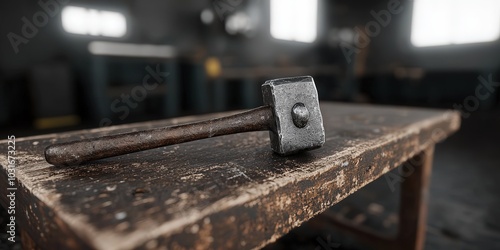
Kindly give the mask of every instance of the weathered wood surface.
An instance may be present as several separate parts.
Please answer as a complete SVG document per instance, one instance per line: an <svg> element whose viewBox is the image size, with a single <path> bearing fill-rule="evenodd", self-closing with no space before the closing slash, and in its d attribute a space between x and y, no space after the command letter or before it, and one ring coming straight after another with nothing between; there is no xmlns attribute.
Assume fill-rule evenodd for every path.
<svg viewBox="0 0 500 250"><path fill-rule="evenodd" d="M322 110L327 141L322 148L289 157L281 157L272 153L267 132L251 132L185 143L103 160L80 166L59 168L47 164L42 156L44 148L53 143L181 123L208 118L213 116L199 116L32 137L16 139L17 163L17 222L39 245L52 249L59 247L78 249L224 249L248 249L260 247L276 239L418 153L448 136L459 128L460 120L456 112L376 106L322 103ZM6 191L6 173L1 170L0 189ZM1 154L0 161L2 168L6 168L6 154ZM7 141L0 141L2 152L7 152ZM7 204L6 195L1 195L0 200L3 207Z"/></svg>

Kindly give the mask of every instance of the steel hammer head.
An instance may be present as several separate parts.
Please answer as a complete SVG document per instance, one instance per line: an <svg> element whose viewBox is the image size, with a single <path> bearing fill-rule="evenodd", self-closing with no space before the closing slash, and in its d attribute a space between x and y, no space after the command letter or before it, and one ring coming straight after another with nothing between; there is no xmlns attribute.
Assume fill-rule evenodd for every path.
<svg viewBox="0 0 500 250"><path fill-rule="evenodd" d="M277 153L283 155L289 155L301 151L314 149L322 146L325 141L325 135L322 117L319 104L317 92L313 78L309 76L296 77L277 79L266 81L262 86L263 98L264 104L269 105L272 109L274 117L274 121L270 126L270 138L272 149Z"/></svg>

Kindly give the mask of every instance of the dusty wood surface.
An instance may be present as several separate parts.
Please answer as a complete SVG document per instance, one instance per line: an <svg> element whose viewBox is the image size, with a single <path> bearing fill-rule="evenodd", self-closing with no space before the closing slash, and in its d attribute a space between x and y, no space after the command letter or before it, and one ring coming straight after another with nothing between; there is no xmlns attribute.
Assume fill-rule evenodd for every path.
<svg viewBox="0 0 500 250"><path fill-rule="evenodd" d="M331 225L341 229L344 232L350 232L357 238L362 240L367 243L375 249L392 250L406 249L419 250L424 249L427 215L428 191L434 151L434 144L418 154L407 160L403 165L406 171L404 181L401 182L401 195L399 211L399 219L398 232L394 236L382 233L371 228L358 225L352 221L335 212L328 210L308 221L309 223L313 223L319 228L325 228Z"/></svg>
<svg viewBox="0 0 500 250"><path fill-rule="evenodd" d="M78 249L207 249L248 249L261 247L286 233L426 148L440 141L459 128L459 115L454 112L375 106L322 103L322 110L327 141L322 148L290 157L281 157L272 153L267 132L251 132L185 143L103 160L82 166L58 168L46 163L43 157L44 148L53 143L181 123L207 118L212 116L198 116L58 134L16 139L17 165L17 221L38 245L53 249L59 247ZM0 190L6 190L6 171L0 171ZM0 159L1 168L6 169L6 153L1 153ZM7 141L0 141L2 152L7 152ZM3 207L7 204L6 196L2 195L0 200Z"/></svg>

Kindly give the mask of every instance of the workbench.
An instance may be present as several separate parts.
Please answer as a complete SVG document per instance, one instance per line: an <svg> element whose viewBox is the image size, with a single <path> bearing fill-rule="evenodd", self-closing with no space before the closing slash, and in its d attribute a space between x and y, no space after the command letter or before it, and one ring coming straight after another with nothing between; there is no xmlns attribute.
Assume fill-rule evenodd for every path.
<svg viewBox="0 0 500 250"><path fill-rule="evenodd" d="M50 144L183 123L216 117L230 113L195 116L56 134L52 134L15 139L16 163L15 186L8 186L7 140L0 141L1 154L0 189L3 193L9 188L15 187L16 215L16 228L21 232L24 245L46 249L249 249L266 246L302 223L316 216L382 175L406 162L415 169L412 174L402 177L399 235L392 240L366 234L343 223L344 229L352 231L386 249L421 249L424 241L426 220L426 202L434 145L456 131L461 124L458 112L426 109L332 103L323 102L321 106L326 136L326 142L322 148L286 157L274 154L270 148L268 132L250 132L207 139L135 153L70 167L55 167L46 162L43 155L44 148ZM9 197L2 195L0 199L2 207L8 207Z"/></svg>

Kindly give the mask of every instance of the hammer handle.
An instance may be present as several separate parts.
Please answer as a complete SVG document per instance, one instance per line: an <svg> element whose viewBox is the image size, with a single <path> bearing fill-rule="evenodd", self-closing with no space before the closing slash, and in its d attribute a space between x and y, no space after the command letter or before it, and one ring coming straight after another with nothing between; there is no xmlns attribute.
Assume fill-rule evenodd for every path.
<svg viewBox="0 0 500 250"><path fill-rule="evenodd" d="M48 162L55 165L76 165L90 161L136 152L185 142L219 136L244 132L268 130L273 117L272 109L268 106L264 106L241 113L225 117L187 124L153 129L128 133L70 142L51 145L45 149L45 157Z"/></svg>

